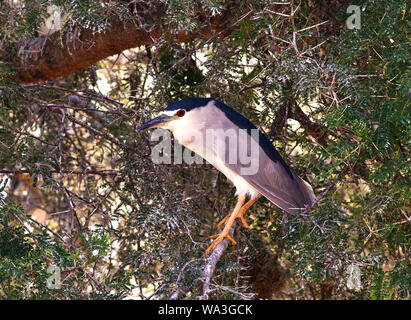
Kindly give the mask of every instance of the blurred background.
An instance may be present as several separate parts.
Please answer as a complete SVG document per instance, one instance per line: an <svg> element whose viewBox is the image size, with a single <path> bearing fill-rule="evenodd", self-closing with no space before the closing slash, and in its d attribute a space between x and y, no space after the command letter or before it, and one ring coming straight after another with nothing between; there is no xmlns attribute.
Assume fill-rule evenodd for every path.
<svg viewBox="0 0 411 320"><path fill-rule="evenodd" d="M410 297L410 96L409 4L404 1L269 1L265 0L99 1L14 1L1 1L0 7L0 299L197 299L203 295L202 273L206 262L204 253L217 229L217 224L235 204L234 188L219 171L207 164L154 165L150 156L152 147L159 142L151 141L149 132L137 132L137 126L163 110L170 102L189 97L212 97L227 104L248 118L266 134L293 170L312 185L318 199L310 215L289 216L265 199L260 199L246 215L250 229L236 228L237 245L229 246L218 263L210 284L211 299L406 299Z"/></svg>

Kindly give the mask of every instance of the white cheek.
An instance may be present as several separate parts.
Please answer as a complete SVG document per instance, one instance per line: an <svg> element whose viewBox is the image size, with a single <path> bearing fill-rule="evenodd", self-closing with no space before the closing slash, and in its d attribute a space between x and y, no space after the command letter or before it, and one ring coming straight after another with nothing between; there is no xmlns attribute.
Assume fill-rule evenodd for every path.
<svg viewBox="0 0 411 320"><path fill-rule="evenodd" d="M164 123L166 124L162 127L169 130L173 132L179 129L181 125L180 121L182 120L178 119L175 119L177 120L172 120L166 123Z"/></svg>
<svg viewBox="0 0 411 320"><path fill-rule="evenodd" d="M165 128L172 131L179 130L185 130L188 124L190 123L186 120L188 119L184 116L183 117L172 120L166 123L164 127ZM173 115L172 113L171 116Z"/></svg>

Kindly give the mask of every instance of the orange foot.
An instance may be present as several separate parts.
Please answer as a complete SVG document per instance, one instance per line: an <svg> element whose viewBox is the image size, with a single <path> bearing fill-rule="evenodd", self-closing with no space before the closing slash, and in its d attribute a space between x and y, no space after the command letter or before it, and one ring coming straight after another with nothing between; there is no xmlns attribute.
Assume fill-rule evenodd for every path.
<svg viewBox="0 0 411 320"><path fill-rule="evenodd" d="M248 228L248 225L244 218L245 212L250 208L252 204L254 204L261 195L259 195L254 199L250 200L244 204L246 197L244 195L238 197L237 203L233 211L230 213L223 219L218 223L218 228L223 224L225 225L223 230L220 234L210 237L211 239L215 239L211 245L206 251L206 256L211 251L215 249L218 244L226 238L228 238L234 246L237 242L231 237L229 233L233 223L234 223L235 219L239 218L245 228Z"/></svg>
<svg viewBox="0 0 411 320"><path fill-rule="evenodd" d="M213 236L210 236L211 239L215 239L208 249L205 251L206 255L208 255L210 251L214 250L219 243L226 238L228 238L234 246L236 243L236 242L229 234L229 229L228 232L224 232L224 229L221 233Z"/></svg>
<svg viewBox="0 0 411 320"><path fill-rule="evenodd" d="M239 196L238 199L237 203L233 211L224 219L223 218L223 223L225 223L225 226L221 233L211 238L215 238L214 242L211 245L206 251L206 256L212 250L214 250L218 244L226 238L230 240L232 244L236 244L236 241L231 237L229 233L232 225L237 217L239 217L241 213L241 209L245 201L246 196L242 195L244 196Z"/></svg>
<svg viewBox="0 0 411 320"><path fill-rule="evenodd" d="M239 214L237 218L239 218L241 221L244 228L248 228L249 227L248 224L245 219L244 216L245 211L242 210L240 214ZM220 221L217 225L217 227L221 227L224 223L226 223L229 218L231 214L230 212L229 214Z"/></svg>

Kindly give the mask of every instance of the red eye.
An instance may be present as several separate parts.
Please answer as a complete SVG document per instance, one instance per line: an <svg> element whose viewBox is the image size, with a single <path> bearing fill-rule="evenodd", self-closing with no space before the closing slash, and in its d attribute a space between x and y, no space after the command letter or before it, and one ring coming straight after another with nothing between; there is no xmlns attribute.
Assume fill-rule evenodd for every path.
<svg viewBox="0 0 411 320"><path fill-rule="evenodd" d="M183 109L179 109L181 110L178 110L176 114L177 114L178 117L183 117L184 116L186 111Z"/></svg>

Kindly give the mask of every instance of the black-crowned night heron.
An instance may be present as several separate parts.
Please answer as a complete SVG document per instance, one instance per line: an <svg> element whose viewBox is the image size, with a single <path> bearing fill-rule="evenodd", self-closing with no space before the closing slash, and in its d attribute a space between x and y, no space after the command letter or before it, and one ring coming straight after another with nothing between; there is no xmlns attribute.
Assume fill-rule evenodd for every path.
<svg viewBox="0 0 411 320"><path fill-rule="evenodd" d="M253 203L262 195L279 207L287 212L292 214L300 212L310 206L314 200L314 196L311 186L292 171L287 165L267 137L263 134L247 119L223 103L209 98L189 98L170 104L161 115L140 126L139 130L150 128L162 128L170 130L178 142L202 157L225 175L236 186L237 203L235 207L218 225L226 224L220 234L213 236L215 240L206 251L207 254L217 246L224 238L228 238L232 243L236 243L229 233L235 219L239 218L244 227L248 227L243 215Z"/></svg>

